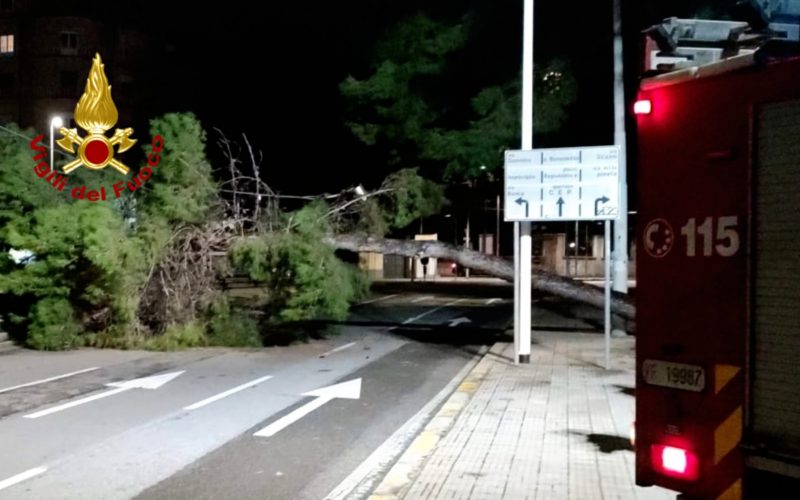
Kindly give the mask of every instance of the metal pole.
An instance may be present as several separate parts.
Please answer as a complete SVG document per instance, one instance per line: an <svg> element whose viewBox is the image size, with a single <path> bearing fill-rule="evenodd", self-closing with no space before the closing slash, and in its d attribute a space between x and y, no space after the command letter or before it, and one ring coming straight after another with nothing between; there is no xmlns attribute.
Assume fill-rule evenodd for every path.
<svg viewBox="0 0 800 500"><path fill-rule="evenodd" d="M575 271L574 276L578 278L578 265L579 243L579 221L575 220L575 248L574 252L575 266Z"/></svg>
<svg viewBox="0 0 800 500"><path fill-rule="evenodd" d="M466 250L471 250L470 229L470 214L468 211L465 232L464 245ZM468 266L465 270L465 277L468 278L470 277L470 270Z"/></svg>
<svg viewBox="0 0 800 500"><path fill-rule="evenodd" d="M515 364L519 364L520 338L520 250L520 222L513 222L514 233L513 237L514 263L514 354L514 360Z"/></svg>
<svg viewBox="0 0 800 500"><path fill-rule="evenodd" d="M531 222L521 222L519 226L519 265L518 269L519 287L519 315L516 322L519 326L519 337L517 355L518 363L530 363L531 333L531 271L532 249ZM534 0L524 0L523 21L522 102L521 131L521 149L528 150L533 149L533 87L534 55L533 47L534 13Z"/></svg>
<svg viewBox="0 0 800 500"><path fill-rule="evenodd" d="M519 300L520 298L520 332L519 355L519 363L530 363L531 335L531 303L532 299L531 295L532 285L532 247L531 222L522 222L520 225L520 289Z"/></svg>
<svg viewBox="0 0 800 500"><path fill-rule="evenodd" d="M569 263L569 246L568 233L569 227L568 222L564 221L564 245L565 245L563 258L565 265L565 273L567 277L570 277L572 271L571 271Z"/></svg>
<svg viewBox="0 0 800 500"><path fill-rule="evenodd" d="M51 119L49 128L50 134L50 148L49 152L50 160L50 171L52 172L54 169L54 119Z"/></svg>
<svg viewBox="0 0 800 500"><path fill-rule="evenodd" d="M614 144L620 146L619 181L619 211L614 226L615 243L614 248L613 286L614 290L624 293L628 292L628 216L626 162L625 100L624 93L623 66L623 50L621 28L621 0L613 0L614 64Z"/></svg>
<svg viewBox="0 0 800 500"><path fill-rule="evenodd" d="M605 290L604 311L604 330L605 352L605 370L610 369L610 346L611 326L610 303L611 294L610 271L610 242L611 236L609 220L605 220L604 225L605 269L605 282L604 286Z"/></svg>
<svg viewBox="0 0 800 500"><path fill-rule="evenodd" d="M496 225L495 244L496 250L495 255L499 257L500 255L500 195L497 195L496 200Z"/></svg>

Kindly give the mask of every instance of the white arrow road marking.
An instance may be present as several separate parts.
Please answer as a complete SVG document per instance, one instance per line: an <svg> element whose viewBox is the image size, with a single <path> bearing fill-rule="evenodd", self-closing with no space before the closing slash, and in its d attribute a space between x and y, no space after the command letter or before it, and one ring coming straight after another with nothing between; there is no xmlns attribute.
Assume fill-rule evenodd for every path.
<svg viewBox="0 0 800 500"><path fill-rule="evenodd" d="M486 305L491 305L492 303L501 301L503 299L497 298L491 298L486 301Z"/></svg>
<svg viewBox="0 0 800 500"><path fill-rule="evenodd" d="M340 346L320 355L321 359L331 354L345 350L357 344L357 342L352 342L347 344Z"/></svg>
<svg viewBox="0 0 800 500"><path fill-rule="evenodd" d="M45 467L38 467L36 468L30 469L21 473L1 481L0 482L0 490L2 490L12 486L28 479L32 478L45 472L48 469Z"/></svg>
<svg viewBox="0 0 800 500"><path fill-rule="evenodd" d="M23 418L35 419L94 401L133 389L157 389L183 373L185 371L178 371L157 375L151 376L120 382L105 384L109 387L115 387L115 389L97 394L61 405L27 415Z"/></svg>
<svg viewBox="0 0 800 500"><path fill-rule="evenodd" d="M92 367L64 374L51 377L6 388L0 389L0 394L22 388L41 384L70 377L76 375L93 371L99 369L99 367Z"/></svg>
<svg viewBox="0 0 800 500"><path fill-rule="evenodd" d="M444 305L435 308L418 315L409 319L405 320L402 324L409 324L418 320L437 311L442 309L456 304L466 299L457 299Z"/></svg>
<svg viewBox="0 0 800 500"><path fill-rule="evenodd" d="M302 406L255 433L254 436L265 437L273 436L282 430L323 405L332 400L337 398L354 399L360 399L361 387L361 378L360 378L303 393L304 396L316 396L316 399Z"/></svg>
<svg viewBox="0 0 800 500"><path fill-rule="evenodd" d="M418 303L424 301L428 299L432 299L434 297L429 295L430 296L425 296L419 297L411 301L413 303Z"/></svg>
<svg viewBox="0 0 800 500"><path fill-rule="evenodd" d="M450 327L454 327L460 325L458 324L471 323L471 319L464 317L460 317L450 321L449 326Z"/></svg>
<svg viewBox="0 0 800 500"><path fill-rule="evenodd" d="M184 410L193 410L198 409L207 405L251 387L253 387L273 377L271 376L265 376L240 385L190 405L185 407Z"/></svg>

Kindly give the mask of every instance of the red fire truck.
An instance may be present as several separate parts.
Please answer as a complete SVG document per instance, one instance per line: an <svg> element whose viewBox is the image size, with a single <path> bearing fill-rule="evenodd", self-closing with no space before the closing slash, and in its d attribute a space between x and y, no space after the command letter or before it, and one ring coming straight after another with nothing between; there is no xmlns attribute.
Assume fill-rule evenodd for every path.
<svg viewBox="0 0 800 500"><path fill-rule="evenodd" d="M799 498L800 458L800 51L796 42L787 41L773 30L731 51L731 33L709 64L690 64L699 57L681 57L680 43L662 37L683 33L696 35L699 23L672 19L668 28L653 30L650 38L661 46L648 51L650 68L663 70L642 82L635 107L638 129L636 480L639 485L656 485L672 489L691 499ZM697 43L698 52L714 48L711 43ZM718 24L711 27L718 33L726 31Z"/></svg>

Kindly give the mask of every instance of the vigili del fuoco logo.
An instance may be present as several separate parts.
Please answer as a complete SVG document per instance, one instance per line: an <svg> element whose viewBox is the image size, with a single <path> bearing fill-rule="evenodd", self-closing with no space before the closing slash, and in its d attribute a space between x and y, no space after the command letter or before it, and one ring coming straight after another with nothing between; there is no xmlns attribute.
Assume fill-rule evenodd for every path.
<svg viewBox="0 0 800 500"><path fill-rule="evenodd" d="M114 127L118 120L118 112L111 96L111 87L108 82L100 56L96 54L91 67L84 92L77 103L74 115L75 121L87 134L82 136L76 128L60 127L59 132L62 137L56 142L61 149L78 157L63 166L61 172L51 169L48 160L47 149L41 144L45 134L40 134L31 141L30 148L38 153L34 157L34 161L38 162L34 168L35 174L59 191L63 191L67 186L69 174L82 167L92 170L100 170L111 167L121 175L128 176L130 170L116 155L129 150L137 141L133 136L133 128L117 128L110 138L106 136L107 131ZM112 184L113 198L119 198L125 190L135 192L152 176L153 170L160 162L160 153L164 147L164 139L157 134L152 140L152 152L148 155L147 164L128 180L121 180ZM68 190L74 199L86 199L90 201L106 200L108 196L105 186L95 189L88 189L84 184Z"/></svg>

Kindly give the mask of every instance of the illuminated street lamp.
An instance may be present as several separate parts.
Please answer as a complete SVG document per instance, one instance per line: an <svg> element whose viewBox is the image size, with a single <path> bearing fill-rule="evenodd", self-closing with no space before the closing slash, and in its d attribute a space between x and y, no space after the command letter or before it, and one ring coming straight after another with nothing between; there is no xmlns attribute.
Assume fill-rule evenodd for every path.
<svg viewBox="0 0 800 500"><path fill-rule="evenodd" d="M54 135L56 129L60 129L63 125L63 119L59 116L54 116L50 122L50 170L53 171L54 169Z"/></svg>

